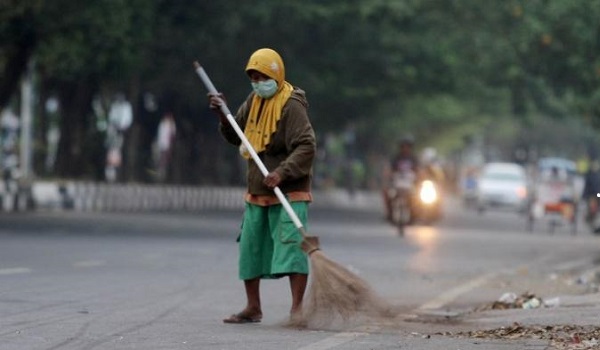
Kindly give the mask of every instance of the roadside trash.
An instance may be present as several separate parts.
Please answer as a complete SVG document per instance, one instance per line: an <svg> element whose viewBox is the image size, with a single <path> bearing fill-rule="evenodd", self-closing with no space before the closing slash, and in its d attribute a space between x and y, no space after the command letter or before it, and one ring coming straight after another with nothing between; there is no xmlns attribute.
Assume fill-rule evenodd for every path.
<svg viewBox="0 0 600 350"><path fill-rule="evenodd" d="M587 293L596 293L600 291L600 272L597 267L595 270L588 271L582 274L575 279L571 280L571 283L585 287Z"/></svg>
<svg viewBox="0 0 600 350"><path fill-rule="evenodd" d="M582 284L588 284L588 280L586 276L581 276L577 278L576 283L581 285Z"/></svg>
<svg viewBox="0 0 600 350"><path fill-rule="evenodd" d="M517 298L517 295L514 293L505 293L497 300L500 302L512 304L512 303L516 302Z"/></svg>
<svg viewBox="0 0 600 350"><path fill-rule="evenodd" d="M529 292L526 292L519 296L514 293L505 293L496 301L482 306L476 309L476 311L494 310L517 309L532 309L549 306L549 305L540 298ZM553 307L558 305L558 300L551 299L549 302Z"/></svg>
<svg viewBox="0 0 600 350"><path fill-rule="evenodd" d="M431 337L431 335L427 334L423 334L416 332L411 332L411 335L417 337L421 337L423 339L430 339Z"/></svg>
<svg viewBox="0 0 600 350"><path fill-rule="evenodd" d="M573 350L577 349L585 350L598 349L600 334L600 327L591 325L586 326L574 325L524 325L516 322L511 325L493 329L462 332L443 332L433 334L457 338L492 339L527 339L548 340L550 344L549 348L556 349Z"/></svg>
<svg viewBox="0 0 600 350"><path fill-rule="evenodd" d="M522 308L525 309L532 309L539 308L542 304L542 303L539 298L535 298L535 297L526 301L522 304Z"/></svg>
<svg viewBox="0 0 600 350"><path fill-rule="evenodd" d="M548 299L543 301L543 305L550 308L552 307L556 307L560 306L560 299L559 297L555 297L555 298Z"/></svg>

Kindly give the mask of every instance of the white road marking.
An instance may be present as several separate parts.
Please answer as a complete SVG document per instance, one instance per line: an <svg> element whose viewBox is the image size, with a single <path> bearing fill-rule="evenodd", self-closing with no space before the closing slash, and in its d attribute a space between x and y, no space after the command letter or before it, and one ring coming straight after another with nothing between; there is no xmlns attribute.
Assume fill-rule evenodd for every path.
<svg viewBox="0 0 600 350"><path fill-rule="evenodd" d="M9 275L20 274L29 273L33 271L29 268L21 267L16 267L14 268L6 268L0 269L0 275Z"/></svg>
<svg viewBox="0 0 600 350"><path fill-rule="evenodd" d="M445 292L439 295L433 299L423 304L417 308L417 311L422 310L428 310L439 309L451 302L455 300L462 295L468 293L474 289L479 287L486 283L493 278L499 274L497 273L489 273L480 276L469 281Z"/></svg>
<svg viewBox="0 0 600 350"><path fill-rule="evenodd" d="M467 293L483 285L492 279L503 274L514 274L521 270L530 268L532 266L547 264L551 259L551 256L546 256L536 260L532 263L513 268L503 269L495 272L491 272L472 279L465 283L447 291L439 295L435 298L423 304L414 311L418 311L439 309L455 300L462 295ZM584 266L589 265L591 261L588 259L580 259L565 262L552 266L556 270L567 270L580 268Z"/></svg>
<svg viewBox="0 0 600 350"><path fill-rule="evenodd" d="M566 271L584 268L584 267L588 266L593 265L593 259L585 258L587 259L582 259L578 260L568 261L554 266L554 270L562 272L562 271Z"/></svg>
<svg viewBox="0 0 600 350"><path fill-rule="evenodd" d="M72 265L75 267L97 267L106 265L106 261L102 260L85 260L87 261L82 261L76 262Z"/></svg>

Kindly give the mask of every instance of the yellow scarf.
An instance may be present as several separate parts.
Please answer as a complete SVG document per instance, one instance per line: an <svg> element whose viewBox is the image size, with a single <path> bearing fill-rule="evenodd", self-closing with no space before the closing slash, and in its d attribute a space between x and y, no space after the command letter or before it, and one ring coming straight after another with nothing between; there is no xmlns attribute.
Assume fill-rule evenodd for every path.
<svg viewBox="0 0 600 350"><path fill-rule="evenodd" d="M288 82L284 82L284 86L270 99L264 99L255 94L252 100L252 104L244 132L245 135L257 153L264 151L271 140L272 135L277 129L277 124L281 117L283 106L291 95L293 88ZM248 159L251 158L247 152L243 152L243 156ZM261 115L258 114L261 108L261 104L263 104Z"/></svg>
<svg viewBox="0 0 600 350"><path fill-rule="evenodd" d="M257 153L264 151L271 140L272 135L277 129L277 124L281 117L283 107L291 95L293 90L293 86L285 80L285 72L283 62L280 56L274 50L268 49L260 49L253 54L250 58L246 68L246 72L253 70L257 71L277 81L278 85L278 89L274 96L268 99L264 99L255 94L252 99L251 106L245 128L244 133ZM250 159L249 153L242 147L240 152L244 158Z"/></svg>

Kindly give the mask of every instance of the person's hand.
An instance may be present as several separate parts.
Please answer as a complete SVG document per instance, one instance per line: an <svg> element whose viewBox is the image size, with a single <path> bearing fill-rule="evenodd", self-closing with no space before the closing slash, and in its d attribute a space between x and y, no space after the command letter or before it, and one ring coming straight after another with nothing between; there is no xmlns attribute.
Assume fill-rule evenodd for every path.
<svg viewBox="0 0 600 350"><path fill-rule="evenodd" d="M278 186L281 182L281 176L276 172L270 172L265 178L263 182L264 184L270 188L274 188Z"/></svg>
<svg viewBox="0 0 600 350"><path fill-rule="evenodd" d="M214 94L209 93L208 95L209 101L209 108L218 114L221 123L223 124L227 124L230 122L228 122L224 113L220 107L227 103L226 102L224 95L222 93Z"/></svg>
<svg viewBox="0 0 600 350"><path fill-rule="evenodd" d="M209 102L209 108L216 111L221 111L220 108L226 103L224 95L222 93L214 94L210 93L208 94Z"/></svg>

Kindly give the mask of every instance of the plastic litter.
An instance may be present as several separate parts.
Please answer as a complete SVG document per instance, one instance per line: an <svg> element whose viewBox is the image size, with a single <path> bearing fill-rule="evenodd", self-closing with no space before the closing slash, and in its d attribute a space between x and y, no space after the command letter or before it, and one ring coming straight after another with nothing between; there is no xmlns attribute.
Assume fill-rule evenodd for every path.
<svg viewBox="0 0 600 350"><path fill-rule="evenodd" d="M556 298L552 298L544 300L543 303L544 306L550 308L555 307L559 307L560 305L560 298L558 297L554 297Z"/></svg>
<svg viewBox="0 0 600 350"><path fill-rule="evenodd" d="M503 294L498 300L492 303L484 305L476 309L479 311L490 310L519 309L533 309L542 307L546 307L546 305L542 299L531 293L526 292L519 296L514 293L507 292ZM551 300L549 305L558 306L558 302L555 300Z"/></svg>
<svg viewBox="0 0 600 350"><path fill-rule="evenodd" d="M522 304L522 308L525 309L532 309L539 308L542 304L541 300L538 298L534 297L526 301Z"/></svg>
<svg viewBox="0 0 600 350"><path fill-rule="evenodd" d="M508 293L504 293L498 300L500 302L512 304L512 303L516 302L517 298L517 295L514 293L506 292Z"/></svg>

